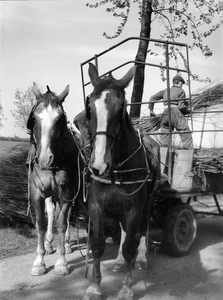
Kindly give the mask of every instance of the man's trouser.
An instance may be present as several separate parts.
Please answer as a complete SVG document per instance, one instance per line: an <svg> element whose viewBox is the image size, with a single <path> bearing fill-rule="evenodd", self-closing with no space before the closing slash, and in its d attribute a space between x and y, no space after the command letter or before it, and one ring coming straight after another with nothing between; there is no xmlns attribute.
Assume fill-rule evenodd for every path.
<svg viewBox="0 0 223 300"><path fill-rule="evenodd" d="M183 133L189 131L190 131L190 129L187 122L185 118L178 108L179 107L171 107L171 128L172 130L176 129L179 133L182 142L183 148L183 149L192 150L193 148L193 143L192 134L190 133ZM162 135L160 135L160 142L162 146L169 146L169 120L168 109L164 109L161 120L161 131Z"/></svg>

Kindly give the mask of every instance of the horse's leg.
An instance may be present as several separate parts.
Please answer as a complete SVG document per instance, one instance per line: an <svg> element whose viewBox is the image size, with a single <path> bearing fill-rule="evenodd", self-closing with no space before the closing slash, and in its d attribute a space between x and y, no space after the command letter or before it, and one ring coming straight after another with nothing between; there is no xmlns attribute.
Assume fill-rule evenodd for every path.
<svg viewBox="0 0 223 300"><path fill-rule="evenodd" d="M135 263L135 268L142 269L146 269L148 266L147 256L148 246L148 241L149 227L151 215L152 208L154 203L155 192L158 186L158 182L157 179L152 187L151 185L151 192L149 197L149 201L147 203L146 207L143 212L143 216L140 227L141 231L141 235L140 244L139 244L137 257ZM158 179L159 177L160 171L158 169L157 173ZM159 158L159 153L157 154Z"/></svg>
<svg viewBox="0 0 223 300"><path fill-rule="evenodd" d="M143 215L140 227L141 233L140 243L139 243L137 256L135 262L134 267L137 269L146 269L148 264L147 263L147 256L146 258L147 252L147 232L149 228L147 227L149 223L149 217L148 208L147 208L143 210Z"/></svg>
<svg viewBox="0 0 223 300"><path fill-rule="evenodd" d="M45 206L45 199L40 196L36 191L37 190L31 190L32 200L31 200L33 204L35 210L36 218L36 222L37 238L38 242L37 249L37 256L33 264L31 271L31 275L35 276L39 276L45 274L46 272L46 267L44 261L45 250L44 245L44 237L46 230L46 222L44 210Z"/></svg>
<svg viewBox="0 0 223 300"><path fill-rule="evenodd" d="M104 224L103 223L102 208L96 201L92 204L93 200L93 196L90 200L89 205L89 213L92 224L93 230L92 244L91 248L93 256L93 264L90 284L86 291L83 299L86 300L101 300L101 295L100 284L102 277L101 278L100 264L101 258L104 252L105 246L105 239L103 233L103 228ZM89 191L89 195L90 193L92 191ZM93 190L92 193L94 192Z"/></svg>
<svg viewBox="0 0 223 300"><path fill-rule="evenodd" d="M144 236L142 236L140 240L140 243L138 247L138 253L135 261L134 266L136 269L146 269L147 267L147 260L146 256L147 252L146 241L146 237ZM120 244L117 257L114 261L112 265L113 265L113 271L118 272L122 272L124 268L124 258L122 252L122 245L124 242L126 234L125 233L122 228L122 232Z"/></svg>
<svg viewBox="0 0 223 300"><path fill-rule="evenodd" d="M139 244L140 235L139 234L137 230L139 225L140 217L139 215L134 213L130 213L129 218L126 222L126 237L122 247L122 251L124 259L124 273L122 282L123 286L118 295L117 299L120 300L133 300L133 293L131 288L132 282L132 274L131 276L132 267L135 257L137 253L137 248Z"/></svg>
<svg viewBox="0 0 223 300"><path fill-rule="evenodd" d="M48 222L47 231L45 239L45 244L46 254L52 254L53 252L53 248L52 244L54 236L53 233L53 223L54 219L55 205L54 205L52 197L48 197L50 198L46 198L45 202L46 206L46 210L48 218Z"/></svg>
<svg viewBox="0 0 223 300"><path fill-rule="evenodd" d="M146 256L147 252L146 241L146 236L142 236L140 240L140 243L138 249L138 253L135 262L134 267L137 269L146 269L147 267L147 260Z"/></svg>
<svg viewBox="0 0 223 300"><path fill-rule="evenodd" d="M61 209L58 216L57 223L57 230L59 238L58 240L57 255L57 260L54 269L54 273L59 276L64 276L69 274L69 271L67 263L65 257L65 233L67 226L67 219L68 211L70 206L69 202L62 205L61 204Z"/></svg>
<svg viewBox="0 0 223 300"><path fill-rule="evenodd" d="M134 267L138 269L146 269L147 267L147 260L146 256L147 252L146 241L146 237L145 235L141 237L139 246L138 247L138 253L135 262ZM124 242L126 235L120 223L121 229L121 239L117 257L112 263L112 267L113 271L118 272L122 272L124 268L124 258L122 252L122 246Z"/></svg>
<svg viewBox="0 0 223 300"><path fill-rule="evenodd" d="M117 258L113 261L112 265L113 265L112 269L114 270L112 271L118 272L122 272L124 267L124 258L122 252L122 246L124 242L126 235L126 234L123 229L121 224L120 222L121 232L121 238L119 247L118 254Z"/></svg>
<svg viewBox="0 0 223 300"><path fill-rule="evenodd" d="M65 248L66 254L68 254L72 253L72 250L70 244L70 220L73 210L73 206L70 206L67 217L67 228L65 234Z"/></svg>

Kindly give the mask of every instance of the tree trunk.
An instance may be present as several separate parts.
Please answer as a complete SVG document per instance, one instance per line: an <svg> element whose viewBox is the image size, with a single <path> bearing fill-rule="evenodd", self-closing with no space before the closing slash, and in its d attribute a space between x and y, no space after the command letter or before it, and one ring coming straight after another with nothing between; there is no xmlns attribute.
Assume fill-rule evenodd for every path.
<svg viewBox="0 0 223 300"><path fill-rule="evenodd" d="M140 37L150 38L151 28L152 5L152 0L143 0L142 3L141 22L141 26ZM131 103L142 102L143 91L144 87L144 81L145 65L143 64L138 64L136 69L136 73L134 79L133 90L131 99ZM146 41L140 40L138 49L137 54L135 60L140 62L145 63L147 55L147 51L149 43L150 42ZM140 117L141 105L132 105L130 111L130 116L133 117Z"/></svg>

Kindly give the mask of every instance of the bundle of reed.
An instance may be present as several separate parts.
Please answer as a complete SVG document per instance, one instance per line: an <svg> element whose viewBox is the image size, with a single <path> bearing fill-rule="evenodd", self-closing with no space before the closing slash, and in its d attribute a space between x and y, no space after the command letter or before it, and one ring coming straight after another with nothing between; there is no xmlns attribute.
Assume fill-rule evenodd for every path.
<svg viewBox="0 0 223 300"><path fill-rule="evenodd" d="M161 118L161 114L154 116L144 116L140 118L132 118L132 122L135 128L135 129L139 130L142 134L147 134L153 132L158 131L160 127Z"/></svg>
<svg viewBox="0 0 223 300"><path fill-rule="evenodd" d="M4 160L1 160L0 173L0 215L9 218L13 222L32 222L30 216L27 216L27 209L28 205L27 196L27 179L26 160L29 147L29 143L23 143L14 147L5 155Z"/></svg>
<svg viewBox="0 0 223 300"><path fill-rule="evenodd" d="M212 149L200 149L195 151L193 161L193 166L201 168L204 172L213 173L223 173L223 149L217 148L219 149L216 148Z"/></svg>
<svg viewBox="0 0 223 300"><path fill-rule="evenodd" d="M223 104L223 82L219 82L212 86L206 86L203 88L196 91L192 94L191 104L193 112L194 111L199 111L204 109L205 108L209 108L216 105Z"/></svg>

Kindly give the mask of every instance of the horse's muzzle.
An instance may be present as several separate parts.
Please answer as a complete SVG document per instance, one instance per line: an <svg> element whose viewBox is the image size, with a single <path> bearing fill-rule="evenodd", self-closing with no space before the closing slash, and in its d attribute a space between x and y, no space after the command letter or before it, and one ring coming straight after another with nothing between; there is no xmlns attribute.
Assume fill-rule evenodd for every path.
<svg viewBox="0 0 223 300"><path fill-rule="evenodd" d="M52 166L54 162L54 156L55 155L51 154L47 156L43 156L41 157L35 156L35 162L41 170L49 170Z"/></svg>
<svg viewBox="0 0 223 300"><path fill-rule="evenodd" d="M93 174L96 176L100 176L107 175L110 171L110 167L109 163L105 164L104 162L104 164L99 166L95 166L95 164L90 163L90 170L92 173Z"/></svg>

